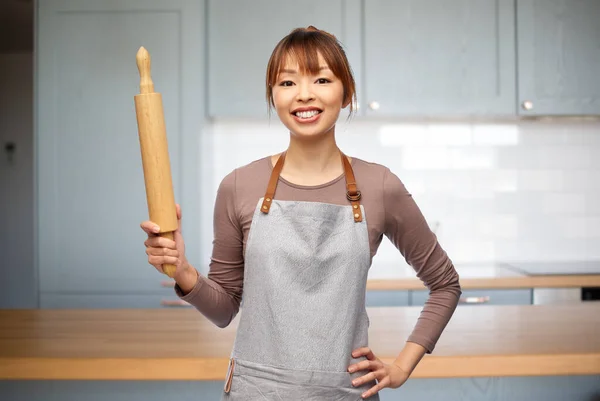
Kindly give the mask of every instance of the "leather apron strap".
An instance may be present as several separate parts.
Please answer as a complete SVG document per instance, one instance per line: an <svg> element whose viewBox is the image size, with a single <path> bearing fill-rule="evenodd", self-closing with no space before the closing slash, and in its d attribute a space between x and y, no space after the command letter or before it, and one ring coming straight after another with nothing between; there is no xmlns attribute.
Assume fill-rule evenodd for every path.
<svg viewBox="0 0 600 401"><path fill-rule="evenodd" d="M353 208L353 215L355 222L362 222L362 212L360 206L361 193L358 189L352 167L346 156L340 151L343 165L347 191L346 196ZM262 202L261 210L264 214L268 214L274 197L277 185L284 163L286 152L283 152L280 156L275 165L271 174L265 195Z"/></svg>

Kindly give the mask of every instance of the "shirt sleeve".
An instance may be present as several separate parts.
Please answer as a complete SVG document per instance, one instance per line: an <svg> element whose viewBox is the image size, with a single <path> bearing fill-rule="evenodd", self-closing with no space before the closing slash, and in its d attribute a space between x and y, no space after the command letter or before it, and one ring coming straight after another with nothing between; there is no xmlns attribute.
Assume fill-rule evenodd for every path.
<svg viewBox="0 0 600 401"><path fill-rule="evenodd" d="M422 281L429 291L429 296L418 319L414 329L407 341L421 344L430 354L458 305L459 298L462 292L459 282L459 277L449 257L439 244L436 236L430 229L422 213L411 195L397 176L387 169L383 181L384 188L385 228L385 234L401 253L406 261L415 271L418 278Z"/></svg>
<svg viewBox="0 0 600 401"><path fill-rule="evenodd" d="M236 174L235 169L221 181L216 196L213 221L214 236L212 254L210 260L208 277L204 276L198 272L198 279L192 290L185 295L179 286L175 284L175 291L178 296L189 303L217 326L223 328L229 325L238 313L242 297L244 273L243 246L243 235L236 207Z"/></svg>

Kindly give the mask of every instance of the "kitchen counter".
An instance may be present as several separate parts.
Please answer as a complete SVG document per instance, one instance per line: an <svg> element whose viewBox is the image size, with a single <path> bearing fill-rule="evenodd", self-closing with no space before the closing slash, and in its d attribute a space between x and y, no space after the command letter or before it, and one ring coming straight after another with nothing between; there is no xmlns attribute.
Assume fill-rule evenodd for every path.
<svg viewBox="0 0 600 401"><path fill-rule="evenodd" d="M526 262L522 263L514 262L494 262L456 264L455 268L459 274L462 289L506 289L529 288L565 288L588 287L600 287L600 261L575 262L570 261L562 262ZM370 272L367 284L367 290L422 290L426 288L417 277L412 268L402 266L399 262L397 266L387 263L379 263L374 262Z"/></svg>
<svg viewBox="0 0 600 401"><path fill-rule="evenodd" d="M171 310L0 310L0 379L109 380L223 380L240 315L225 329L218 328L193 309ZM591 302L571 305L481 306L465 306L458 308L433 353L424 357L412 377L428 378L569 375L600 375L600 303ZM368 308L370 320L370 346L379 357L388 362L395 358L412 329L421 311L420 307Z"/></svg>

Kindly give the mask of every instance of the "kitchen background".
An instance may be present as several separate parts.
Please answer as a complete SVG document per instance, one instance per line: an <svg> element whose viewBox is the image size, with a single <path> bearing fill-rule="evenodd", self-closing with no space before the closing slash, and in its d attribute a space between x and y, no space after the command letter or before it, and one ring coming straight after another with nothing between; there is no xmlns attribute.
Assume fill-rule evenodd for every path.
<svg viewBox="0 0 600 401"><path fill-rule="evenodd" d="M182 204L187 257L206 275L211 250L213 205L218 184L232 169L286 148L289 136L274 114L269 120L263 95L264 68L274 44L294 27L312 25L334 32L345 45L358 83L358 115L348 122L343 112L337 130L338 145L348 154L388 166L404 181L466 282L459 313L445 337L446 350L462 361L450 378L431 377L409 381L399 393L384 391L382 399L462 400L504 400L598 401L597 340L592 302L583 302L581 283L600 274L600 76L600 0L302 0L0 0L0 309L39 308L43 311L0 311L24 319L3 318L2 356L42 356L43 380L13 380L14 369L6 367L0 385L0 400L112 400L218 399L223 383L214 380L130 380L137 368L114 380L95 380L119 365L99 365L91 380L79 380L91 371L63 359L54 366L46 363L43 352L59 349L59 358L79 353L71 330L86 329L91 342L78 343L88 354L115 346L125 356L133 347L143 354L163 350L135 337L140 333L157 339L143 318L157 312L134 308L189 308L174 295L171 281L148 265L139 224L148 217L134 102L140 83L134 56L142 44L151 53L154 88L162 94L176 201ZM368 290L368 306L423 306L428 291L398 279L393 290ZM388 240L383 240L369 278L404 278L412 272ZM115 324L111 309L105 334L99 333L91 311L76 312L73 320L54 319L50 308L132 308L132 319ZM536 266L538 273L568 275L530 280L529 274L502 269L503 264ZM520 317L545 294L558 306L536 309L537 324ZM500 349L510 351L508 366L486 361ZM462 351L473 346L491 352L475 362ZM22 375L38 372L40 362L35 357L19 368ZM163 341L169 355L187 344ZM456 377L466 366L476 373L474 377ZM29 319L29 313L49 313L47 320ZM587 301L598 296L598 288L589 288ZM46 380L56 373L66 375L66 380ZM141 326L125 332L120 324L137 325ZM36 342L44 329L49 342ZM186 311L168 311L170 317Z"/></svg>
<svg viewBox="0 0 600 401"><path fill-rule="evenodd" d="M568 55L552 50L538 57L568 74L564 98L569 102L575 88L581 91L587 110L562 114L559 106L549 113L521 107L527 98L523 64L516 64L514 1L463 2L432 15L434 27L416 21L431 11L419 2L383 3L345 2L310 3L304 16L285 21L289 8L279 4L241 5L234 16L226 3L209 2L206 9L183 2L172 3L182 14L157 11L131 18L108 11L88 3L40 2L38 38L33 37L33 2L16 0L2 2L0 73L1 211L0 234L3 258L0 306L58 306L57 294L79 297L102 291L115 295L152 293L160 280L146 261L139 224L147 215L133 100L140 79L133 59L140 44L150 49L156 91L163 93L177 202L183 203L184 229L189 258L206 274L212 239L212 210L218 183L231 169L285 148L289 136L275 115L268 119L261 81L268 56L276 41L294 26L313 24L336 33L345 44L359 84L359 115L348 121L343 113L336 133L341 148L350 155L386 165L404 181L456 265L488 266L496 262L587 261L600 258L600 122L600 82L591 65L600 66L600 32L582 19L598 10L597 2L578 2L571 16L566 12L568 1L553 1L551 12L539 18L540 32L545 34L550 23L561 18L561 29L552 40L560 46L590 37ZM440 39L450 55L462 48L440 38L445 29L451 29L456 17L470 23L466 34L498 35L473 46L464 58L439 59L440 68L419 47ZM397 34L416 32L410 39L414 46L401 54L414 62L407 67L387 58L381 71L372 72L395 38L379 26L394 25L388 14L404 16ZM386 239L374 261L371 278L393 278L408 266ZM454 89L465 92L445 102L470 99L464 108L449 105L447 113L440 112L436 100ZM473 70L474 82L455 87L442 72L459 76L453 65ZM558 92L547 86L549 73L540 71L536 88L540 103ZM270 6L275 16L270 29L256 31L254 24ZM396 76L411 75L424 67L431 76L414 84ZM162 4L131 2L131 10L160 8ZM223 22L240 14L249 18L237 21L237 29ZM208 16L208 26L196 25L193 14ZM523 1L520 9L529 13L535 2ZM356 20L364 25L364 35L352 26ZM497 68L496 74L484 73L484 68ZM397 7L394 13L381 12L386 7ZM207 49L206 58L192 52ZM35 39L41 51L33 56ZM254 32L256 38L244 36L243 31ZM85 41L72 33L85 32Z"/></svg>

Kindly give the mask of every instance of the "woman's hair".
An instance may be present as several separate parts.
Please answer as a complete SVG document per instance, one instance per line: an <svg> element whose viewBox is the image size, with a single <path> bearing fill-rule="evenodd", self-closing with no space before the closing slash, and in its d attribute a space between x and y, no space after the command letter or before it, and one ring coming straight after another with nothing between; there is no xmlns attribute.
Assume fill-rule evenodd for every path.
<svg viewBox="0 0 600 401"><path fill-rule="evenodd" d="M350 103L350 116L353 112L356 99L355 83L352 71L342 46L334 35L318 29L313 26L306 28L298 28L293 30L278 43L272 53L267 66L266 79L266 96L269 108L274 107L273 88L280 72L284 67L287 57L291 56L297 60L301 72L318 75L320 67L317 54L320 53L335 76L343 82L343 104Z"/></svg>

